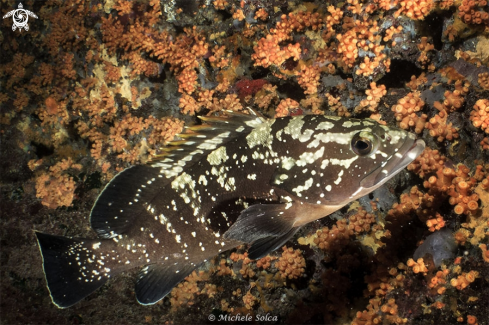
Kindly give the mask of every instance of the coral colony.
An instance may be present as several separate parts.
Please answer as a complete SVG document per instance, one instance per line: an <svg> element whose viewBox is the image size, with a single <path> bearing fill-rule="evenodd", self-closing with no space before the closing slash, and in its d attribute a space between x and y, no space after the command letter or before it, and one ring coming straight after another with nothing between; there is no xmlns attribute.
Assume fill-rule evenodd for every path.
<svg viewBox="0 0 489 325"><path fill-rule="evenodd" d="M261 0L24 1L21 8L38 17L28 21L28 29L13 28L13 12L21 7L16 0L4 0L1 5L0 52L0 149L2 158L0 316L5 323L58 323L183 324L225 321L274 323L371 324L489 324L489 6L486 0L399 1L395 0L299 1Z"/></svg>

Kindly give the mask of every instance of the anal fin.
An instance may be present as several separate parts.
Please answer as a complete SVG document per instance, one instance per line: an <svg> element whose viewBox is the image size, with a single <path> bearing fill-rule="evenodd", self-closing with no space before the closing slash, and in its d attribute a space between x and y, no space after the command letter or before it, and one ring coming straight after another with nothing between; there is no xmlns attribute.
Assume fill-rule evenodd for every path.
<svg viewBox="0 0 489 325"><path fill-rule="evenodd" d="M192 265L187 262L186 263L168 264L154 264L146 266L140 271L136 285L136 296L139 303L143 305L153 305L166 296L178 283L182 281L195 269L200 265Z"/></svg>

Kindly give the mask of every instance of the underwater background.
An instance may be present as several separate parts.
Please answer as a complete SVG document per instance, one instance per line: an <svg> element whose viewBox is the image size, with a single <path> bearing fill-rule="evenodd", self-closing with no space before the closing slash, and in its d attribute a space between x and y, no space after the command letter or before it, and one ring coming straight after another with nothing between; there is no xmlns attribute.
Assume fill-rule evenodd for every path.
<svg viewBox="0 0 489 325"><path fill-rule="evenodd" d="M489 44L489 6L486 0L448 0L246 1L218 0L84 1L22 1L22 6L38 18L19 11L0 20L0 323L5 324L167 324L221 323L260 324L489 324ZM119 171L134 164L145 163L187 126L197 123L196 116L219 115L225 110L241 111L250 106L268 117L308 114L369 118L416 133L428 144L424 153L383 187L326 218L308 224L281 249L258 261L248 259L245 245L219 255L191 275L155 306L139 306L133 293L137 270L119 275L77 305L60 310L50 301L34 230L57 235L95 238L88 219L92 205L103 188ZM0 16L21 8L18 1L0 0Z"/></svg>

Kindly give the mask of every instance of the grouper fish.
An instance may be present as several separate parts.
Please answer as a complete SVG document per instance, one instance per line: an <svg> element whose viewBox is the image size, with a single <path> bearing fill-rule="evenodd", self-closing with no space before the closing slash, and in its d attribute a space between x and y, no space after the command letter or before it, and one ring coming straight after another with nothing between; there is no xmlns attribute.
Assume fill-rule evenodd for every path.
<svg viewBox="0 0 489 325"><path fill-rule="evenodd" d="M258 259L280 247L292 237L301 226L328 215L376 189L402 170L424 150L425 144L413 134L403 130L381 125L375 121L315 115L295 116L267 120L250 109L249 114L228 112L226 117L201 117L203 124L190 127L164 149L163 154L145 165L138 165L125 169L112 179L97 198L90 215L91 228L99 235L96 239L70 238L36 232L48 288L54 304L61 308L72 306L104 284L109 279L117 274L136 267L141 268L137 277L135 292L139 304L148 305L156 303L203 262L220 253L245 243L250 244L248 252L251 259Z"/></svg>

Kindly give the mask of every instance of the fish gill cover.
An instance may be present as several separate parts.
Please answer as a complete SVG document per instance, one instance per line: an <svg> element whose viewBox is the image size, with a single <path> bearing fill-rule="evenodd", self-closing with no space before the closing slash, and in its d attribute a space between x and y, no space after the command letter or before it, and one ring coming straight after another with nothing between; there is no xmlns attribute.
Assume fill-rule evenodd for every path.
<svg viewBox="0 0 489 325"><path fill-rule="evenodd" d="M2 161L1 238L1 318L7 323L99 323L110 318L120 323L200 323L246 315L257 322L350 324L385 323L487 323L487 266L489 130L488 7L486 1L286 1L216 1L109 1L26 1L22 6L39 17L29 20L29 30L12 30L12 17L3 18L0 33L0 113ZM347 164L340 146L333 157L327 144L345 142L345 129L328 139L327 130L306 127L296 140L308 150L282 154L283 160L275 162L277 149L244 151L235 145L246 138L235 133L253 134L261 149L266 139L285 139L288 122L309 120L313 115L361 119L358 123L374 123L368 117L392 130L396 127L416 133L428 146L416 160L382 187L328 217L310 223L299 229L274 223L273 214L296 210L295 201L307 206L307 222L326 212L314 210L324 193L345 199L345 194L332 186L340 184L357 189L382 180L383 173L371 173L354 187L355 163ZM215 214L198 222L196 198L215 191L254 191L253 177L265 191L274 186L276 201L249 197L215 206ZM412 259L419 242L440 229L448 229L456 242L455 256L435 266L430 255ZM51 304L33 229L50 254L43 253L44 261L61 262L59 251L71 259L71 272L45 272L50 291L67 293L66 306L88 295L87 299L64 311ZM182 266L172 270L171 282L159 281L162 271L141 245L162 245L167 238L184 247L180 252L170 249L173 259L182 259ZM254 132L242 124L224 125L225 111L241 112L247 107L276 121L264 132ZM185 230L193 238L191 227L176 228L190 220L204 229L197 247L181 241ZM169 179L152 204L135 197L146 181L143 197L152 196L151 184L161 177ZM351 133L348 143L361 153L366 139L378 139L372 131ZM318 193L309 160L331 174ZM226 162L250 163L253 159L259 166L247 165L240 176L224 175ZM137 224L149 220L129 214L131 202L161 228L147 228ZM110 253L132 232L136 237L118 257ZM2 17L20 6L17 1L3 1ZM107 260L127 267L122 273L104 282L117 269L104 264ZM142 307L134 301L134 284L141 303L155 303L166 291L168 296L151 307ZM224 253L231 241L254 241ZM260 180L260 171L273 169L269 183ZM151 266L137 269L135 254ZM210 242L205 234L214 236L215 251L202 245ZM268 224L254 222L253 216L269 216ZM73 284L83 280L87 285L71 286L68 294L62 282ZM199 133L223 143L213 143L198 138ZM385 162L386 174L396 164ZM155 285L156 296L144 289ZM212 176L215 186L205 186ZM191 271L204 258L207 262ZM191 185L199 185L199 196ZM284 212L280 204L290 205Z"/></svg>

